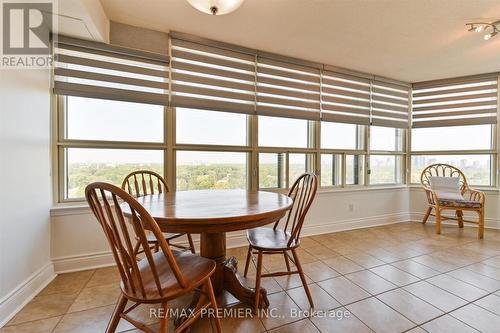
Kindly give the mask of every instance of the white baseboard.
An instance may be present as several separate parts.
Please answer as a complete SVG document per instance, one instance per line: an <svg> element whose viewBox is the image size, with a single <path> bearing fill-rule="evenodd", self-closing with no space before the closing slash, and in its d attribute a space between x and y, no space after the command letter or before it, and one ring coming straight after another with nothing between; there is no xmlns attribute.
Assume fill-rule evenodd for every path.
<svg viewBox="0 0 500 333"><path fill-rule="evenodd" d="M309 236L333 232L370 227L410 221L410 214L406 213L397 213L393 214L387 214L363 218L341 220L318 224L311 224L306 222L303 227L302 232L302 236ZM115 264L111 252L105 251L65 257L53 258L54 271L58 274L111 266ZM248 245L244 231L228 233L226 237L227 248L233 248ZM197 236L193 235L195 246L199 247L199 240Z"/></svg>
<svg viewBox="0 0 500 333"><path fill-rule="evenodd" d="M39 293L44 288L56 277L52 263L48 263L25 280L7 295L0 300L0 327L2 327L19 311Z"/></svg>

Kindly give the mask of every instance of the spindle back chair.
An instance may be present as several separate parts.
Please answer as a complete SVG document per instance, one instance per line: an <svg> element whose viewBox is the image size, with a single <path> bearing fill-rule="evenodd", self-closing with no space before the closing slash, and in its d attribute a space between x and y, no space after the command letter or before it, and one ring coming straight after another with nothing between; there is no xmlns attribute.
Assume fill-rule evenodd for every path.
<svg viewBox="0 0 500 333"><path fill-rule="evenodd" d="M250 260L252 260L256 266L256 290L259 290L262 277L267 277L299 274L301 280L309 301L311 308L314 304L296 250L300 245L300 234L307 214L312 204L316 194L318 185L318 179L316 175L312 173L304 173L298 177L289 191L288 196L293 199L293 205L283 219L275 222L273 228L258 228L247 230L247 238L249 245L245 267L244 276L247 276ZM284 256L287 271L262 274L263 254L280 254ZM256 293L255 302L255 308L259 309L259 293ZM290 265L291 260L294 264L298 270L292 271ZM284 224L280 229L280 223ZM257 254L257 260L253 257ZM288 255L290 251L292 256Z"/></svg>
<svg viewBox="0 0 500 333"><path fill-rule="evenodd" d="M141 304L161 303L164 313L167 313L167 302L200 287L209 300L206 304L201 305L196 309L197 313L191 318L185 321L177 330L181 332L192 324L201 315L201 310L210 307L217 309L210 278L215 269L215 262L186 252L172 251L164 238L159 226L150 214L133 197L123 190L111 184L98 182L90 184L86 188L85 195L91 209L104 232L110 247L121 278L121 295L117 306L108 326L107 332L114 332L121 317L138 328L150 332L154 332L143 324L138 322L127 315L131 310ZM149 230L157 240L159 251L154 253L148 245L145 228ZM143 248L145 258L138 262L133 244L134 239L139 240ZM160 333L167 332L168 317L164 316L160 321ZM131 218L126 219L120 206L120 202L129 206ZM129 301L136 303L126 310L126 306Z"/></svg>
<svg viewBox="0 0 500 333"><path fill-rule="evenodd" d="M155 172L147 170L139 170L131 173L126 176L122 183L122 189L126 191L130 194L136 197L144 196L154 194L158 194L170 192L169 186L163 177ZM164 237L170 245L170 246L184 250L188 250L195 254L195 246L191 234L185 233L164 233ZM186 234L189 246L185 246L181 244L172 243L171 241L183 236ZM153 247L157 252L158 249L158 244L155 238L148 234L148 244ZM137 254L142 253L141 247L138 241L136 245Z"/></svg>

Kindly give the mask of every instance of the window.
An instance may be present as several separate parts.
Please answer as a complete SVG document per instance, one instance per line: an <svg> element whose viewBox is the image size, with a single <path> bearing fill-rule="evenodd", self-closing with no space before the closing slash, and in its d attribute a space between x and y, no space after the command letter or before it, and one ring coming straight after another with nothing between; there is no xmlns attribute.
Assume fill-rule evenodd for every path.
<svg viewBox="0 0 500 333"><path fill-rule="evenodd" d="M309 123L307 120L297 119L293 119L277 117L259 116L258 121L259 135L258 133L259 142L259 146L264 147L280 147L303 148L309 147Z"/></svg>
<svg viewBox="0 0 500 333"><path fill-rule="evenodd" d="M163 175L163 150L145 150L111 149L77 148L64 148L65 164L65 175L64 188L65 198L69 199L80 198L84 197L85 187L89 184L96 181L101 181L108 182L120 187L125 176L131 172L141 169L145 169L152 170Z"/></svg>
<svg viewBox="0 0 500 333"><path fill-rule="evenodd" d="M248 188L247 179L247 153L229 152L191 151L178 151L176 155L176 189L180 191L185 190L220 189L243 189Z"/></svg>
<svg viewBox="0 0 500 333"><path fill-rule="evenodd" d="M495 166L496 152L494 149L494 130L493 125L485 125L456 126L442 127L416 128L412 130L411 182L412 183L420 183L420 174L426 166L436 163L444 163L456 166L463 171L471 185L486 186L495 186Z"/></svg>
<svg viewBox="0 0 500 333"><path fill-rule="evenodd" d="M259 188L283 188L286 186L285 181L285 177L286 154L280 153L259 153Z"/></svg>
<svg viewBox="0 0 500 333"><path fill-rule="evenodd" d="M360 185L364 184L364 166L365 160L364 155L346 155L346 185Z"/></svg>
<svg viewBox="0 0 500 333"><path fill-rule="evenodd" d="M341 179L342 175L342 155L338 154L321 154L321 186L327 187L330 186L340 186L342 183Z"/></svg>
<svg viewBox="0 0 500 333"><path fill-rule="evenodd" d="M321 149L344 149L353 150L364 149L364 126L360 125L328 122L321 122Z"/></svg>
<svg viewBox="0 0 500 333"><path fill-rule="evenodd" d="M66 138L72 140L90 140L144 142L163 142L164 132L163 124L164 110L162 106L119 101L107 100L69 96L65 99L67 104L66 111Z"/></svg>
<svg viewBox="0 0 500 333"><path fill-rule="evenodd" d="M375 151L403 151L403 135L404 131L399 128L384 127L372 126L370 128L370 150Z"/></svg>
<svg viewBox="0 0 500 333"><path fill-rule="evenodd" d="M476 185L489 186L493 186L492 177L492 167L493 155L473 154L475 155L415 155L411 157L411 166L412 170L411 175L411 179L412 183L420 183L420 177L421 173L426 166L436 163L446 163L457 167L464 172L468 180L469 184Z"/></svg>
<svg viewBox="0 0 500 333"><path fill-rule="evenodd" d="M371 154L370 157L370 184L374 185L385 184L396 184L401 183L401 156L389 155L375 155Z"/></svg>
<svg viewBox="0 0 500 333"><path fill-rule="evenodd" d="M247 116L242 114L201 110L182 108L176 108L176 142L182 144L202 144L247 146Z"/></svg>
<svg viewBox="0 0 500 333"><path fill-rule="evenodd" d="M470 126L431 127L427 128L416 128L412 130L412 151L416 151L463 150L480 150L492 148L492 125L472 125Z"/></svg>
<svg viewBox="0 0 500 333"><path fill-rule="evenodd" d="M305 172L314 172L313 164L314 166L314 154L304 154L294 153L288 155L289 163L289 172L288 179L289 187L293 186L292 185L299 176Z"/></svg>

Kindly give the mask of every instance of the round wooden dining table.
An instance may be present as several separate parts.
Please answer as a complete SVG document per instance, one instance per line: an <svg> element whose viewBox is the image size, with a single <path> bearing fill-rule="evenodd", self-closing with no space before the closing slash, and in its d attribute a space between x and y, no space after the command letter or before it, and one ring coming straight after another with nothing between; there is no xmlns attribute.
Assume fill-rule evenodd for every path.
<svg viewBox="0 0 500 333"><path fill-rule="evenodd" d="M240 301L254 306L255 289L246 287L237 269L237 261L235 257L227 258L225 232L244 230L261 226L277 221L284 216L293 203L292 198L279 193L260 191L250 192L243 190L200 190L198 191L181 191L150 195L137 198L138 202L147 210L156 221L163 232L200 234L200 255L216 262L216 269L212 277L212 281L215 293L220 294L225 290L229 292ZM265 307L269 305L266 289L260 288L261 306ZM125 215L129 215L130 211L128 205L121 204Z"/></svg>

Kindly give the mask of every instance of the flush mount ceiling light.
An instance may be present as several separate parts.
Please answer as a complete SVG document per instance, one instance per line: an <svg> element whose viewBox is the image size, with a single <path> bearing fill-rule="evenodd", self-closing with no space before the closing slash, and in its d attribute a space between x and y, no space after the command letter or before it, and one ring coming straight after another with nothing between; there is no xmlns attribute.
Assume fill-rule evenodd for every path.
<svg viewBox="0 0 500 333"><path fill-rule="evenodd" d="M234 11L240 7L244 0L187 0L194 8L200 11L208 14L217 15L222 15L230 13Z"/></svg>
<svg viewBox="0 0 500 333"><path fill-rule="evenodd" d="M484 40L489 40L493 37L497 35L500 31L498 27L500 24L500 20L491 23L477 22L467 23L466 25L468 29L468 31L473 32L475 32L479 33L484 32L486 33L483 37Z"/></svg>

